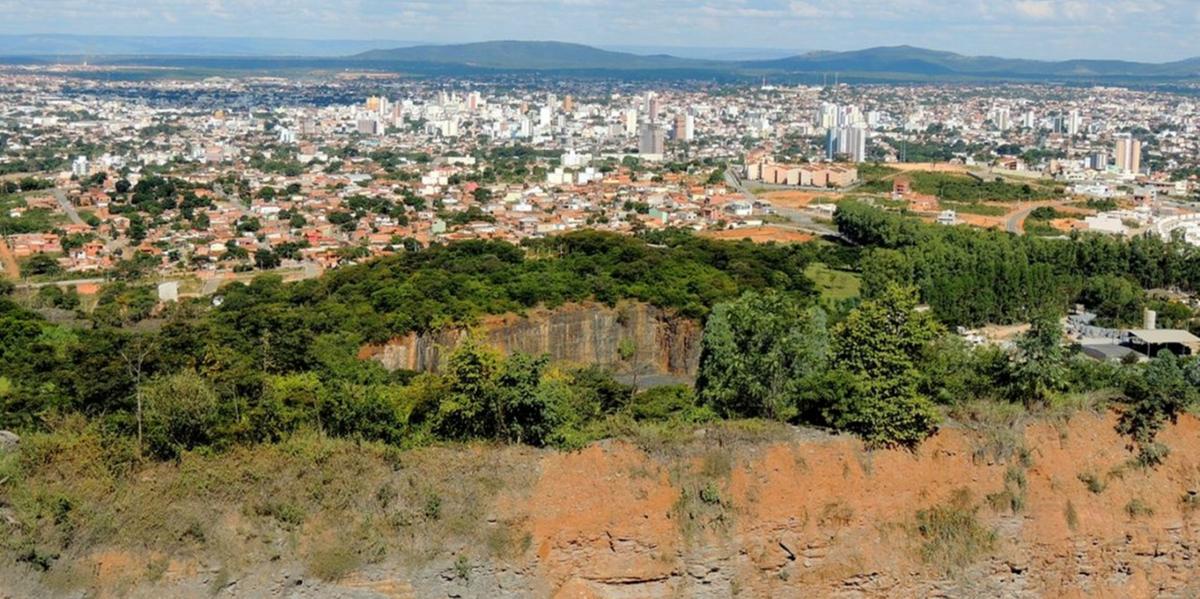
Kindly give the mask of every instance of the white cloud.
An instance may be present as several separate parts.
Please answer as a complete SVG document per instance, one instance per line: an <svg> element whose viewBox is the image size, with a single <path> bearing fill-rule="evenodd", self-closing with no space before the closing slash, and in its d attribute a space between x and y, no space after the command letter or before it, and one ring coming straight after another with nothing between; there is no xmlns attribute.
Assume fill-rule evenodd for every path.
<svg viewBox="0 0 1200 599"><path fill-rule="evenodd" d="M1043 20L1053 18L1056 12L1054 4L1047 0L1019 0L1013 4L1013 8L1019 15L1027 18Z"/></svg>
<svg viewBox="0 0 1200 599"><path fill-rule="evenodd" d="M810 49L846 49L885 45L909 44L973 54L1076 57L1179 58L1178 53L1197 54L1194 31L1200 20L1200 0L0 0L0 33L54 32L123 35L203 35L385 39L447 42L492 39L555 39L595 44L666 44L703 46L786 47ZM1118 48L1111 33L1118 27L1129 40L1155 40Z"/></svg>

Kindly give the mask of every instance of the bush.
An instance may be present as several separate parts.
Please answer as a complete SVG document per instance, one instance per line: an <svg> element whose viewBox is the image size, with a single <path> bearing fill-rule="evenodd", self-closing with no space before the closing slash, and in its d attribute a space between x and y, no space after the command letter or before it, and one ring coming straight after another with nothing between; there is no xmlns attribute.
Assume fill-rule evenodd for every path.
<svg viewBox="0 0 1200 599"><path fill-rule="evenodd" d="M1103 479L1093 472L1086 472L1078 475L1078 479L1085 484L1089 491L1095 494L1100 494L1105 490L1106 485Z"/></svg>
<svg viewBox="0 0 1200 599"><path fill-rule="evenodd" d="M145 384L142 390L145 406L145 440L148 448L156 455L166 458L178 457L180 453L212 442L218 415L218 398L208 381L190 370L175 374L158 377Z"/></svg>
<svg viewBox="0 0 1200 599"><path fill-rule="evenodd" d="M996 533L979 522L976 508L972 506L969 492L965 489L958 490L948 503L917 512L914 532L920 544L920 555L925 562L946 574L961 571L994 548L996 541Z"/></svg>
<svg viewBox="0 0 1200 599"><path fill-rule="evenodd" d="M1154 509L1139 498L1134 498L1127 503L1124 509L1127 515L1132 519L1145 516L1150 516L1154 514Z"/></svg>
<svg viewBox="0 0 1200 599"><path fill-rule="evenodd" d="M1195 403L1200 394L1190 380L1184 362L1168 352L1163 352L1145 366L1140 375L1131 377L1125 387L1125 394L1128 400L1127 406L1118 423L1118 430L1123 434L1129 435L1139 447L1138 462L1145 466L1157 466L1166 455L1166 448L1155 441L1158 433L1168 422L1174 423L1181 412Z"/></svg>

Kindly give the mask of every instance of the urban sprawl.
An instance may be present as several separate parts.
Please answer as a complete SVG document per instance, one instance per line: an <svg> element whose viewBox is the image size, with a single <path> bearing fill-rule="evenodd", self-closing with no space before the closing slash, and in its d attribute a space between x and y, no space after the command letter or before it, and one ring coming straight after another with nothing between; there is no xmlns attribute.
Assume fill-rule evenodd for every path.
<svg viewBox="0 0 1200 599"><path fill-rule="evenodd" d="M1192 96L1118 88L1035 85L936 85L735 86L574 81L554 85L522 80L411 80L358 72L308 80L261 77L133 81L109 80L99 68L85 77L67 76L55 67L13 67L0 72L0 260L6 272L29 286L57 286L78 294L94 293L107 281L149 276L158 281L159 300L214 293L223 282L269 269L297 279L372 257L460 239L501 239L515 242L585 228L627 233L674 226L721 238L787 242L833 233L829 220L838 201L856 199L944 224L1005 228L1017 233L1057 236L1085 230L1115 235L1178 235L1200 245L1200 215L1190 207L1200 173L1200 103Z"/></svg>

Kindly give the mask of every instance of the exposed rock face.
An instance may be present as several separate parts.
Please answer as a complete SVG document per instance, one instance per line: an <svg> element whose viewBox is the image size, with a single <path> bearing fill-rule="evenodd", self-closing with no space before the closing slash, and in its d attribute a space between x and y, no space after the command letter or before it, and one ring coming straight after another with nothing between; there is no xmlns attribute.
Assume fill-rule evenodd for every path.
<svg viewBox="0 0 1200 599"><path fill-rule="evenodd" d="M509 315L489 317L476 328L483 341L506 353L549 354L553 361L577 364L615 364L619 362L621 342L633 345L636 354L625 366L647 373L693 376L698 368L702 328L696 321L671 315L650 305L639 303L626 303L613 308L594 303L566 305L560 308L534 310L525 316ZM364 347L359 357L374 359L390 370L403 369L417 371L436 370L443 355L454 348L468 333L462 330L452 330L430 335L409 334L384 344Z"/></svg>
<svg viewBox="0 0 1200 599"><path fill-rule="evenodd" d="M947 427L915 451L868 451L854 438L801 431L784 440L747 442L713 433L690 444L649 453L625 442L605 442L578 452L530 451L520 457L535 483L513 485L479 508L489 515L485 527L499 519L518 523L526 542L508 558L485 558L479 546L450 547L426 563L412 564L389 558L365 567L339 582L320 582L289 560L248 565L227 583L206 563L171 568L156 582L95 588L90 596L157 597L327 597L362 598L468 597L637 598L670 597L1069 597L1200 597L1200 501L1194 501L1200 481L1200 421L1186 415L1159 437L1172 451L1163 466L1149 471L1128 465L1132 454L1114 428L1114 415L1080 414L1068 422L1032 424L1009 440L1018 453L997 452L993 438ZM916 514L952 502L955 497L969 497L967 512L995 541L946 567L927 558ZM38 586L0 588L0 597L42 596ZM125 562L144 569L144 560L97 556L110 569ZM1103 485L1088 484L1091 475L1103 480Z"/></svg>
<svg viewBox="0 0 1200 599"><path fill-rule="evenodd" d="M16 434L10 431L4 430L0 430L0 451L12 450L18 446L21 438Z"/></svg>

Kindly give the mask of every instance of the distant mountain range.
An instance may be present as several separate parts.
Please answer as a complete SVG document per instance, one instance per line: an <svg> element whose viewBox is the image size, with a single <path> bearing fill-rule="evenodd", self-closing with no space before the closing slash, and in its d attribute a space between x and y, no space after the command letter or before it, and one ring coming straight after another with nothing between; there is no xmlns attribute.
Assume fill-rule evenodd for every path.
<svg viewBox="0 0 1200 599"><path fill-rule="evenodd" d="M442 45L416 45L402 42L324 41L236 38L181 38L53 36L0 36L0 56L4 62L19 62L24 55L29 62L68 61L86 57L96 64L163 66L238 70L367 68L417 74L491 74L515 72L552 72L562 75L586 75L622 77L745 78L770 77L775 80L817 80L838 73L844 81L884 80L901 81L989 80L1148 81L1200 79L1200 57L1168 63L1142 63L1112 60L1043 61L982 56L969 56L908 46L881 47L845 52L818 51L778 58L778 50L764 55L772 58L734 59L716 49L692 49L690 58L661 53L647 54L604 49L578 44L548 41L498 41Z"/></svg>
<svg viewBox="0 0 1200 599"><path fill-rule="evenodd" d="M778 72L804 72L891 73L930 76L951 76L995 78L1031 78L1052 77L1075 78L1108 77L1200 77L1200 57L1169 63L1145 63L1111 60L1084 60L1046 61L969 56L908 46L874 48L847 52L815 52L780 59L742 63L745 68Z"/></svg>
<svg viewBox="0 0 1200 599"><path fill-rule="evenodd" d="M822 74L842 73L848 76L914 76L930 78L1009 78L1200 77L1200 58L1157 64L1107 60L1044 61L990 57L975 57L908 46L880 47L848 52L820 51L767 60L723 60L684 58L663 54L643 55L605 50L583 45L554 42L498 41L455 45L430 45L364 52L351 58L379 62L454 64L471 67L530 70L606 70L679 69L757 75Z"/></svg>
<svg viewBox="0 0 1200 599"><path fill-rule="evenodd" d="M580 69L599 70L626 70L688 68L724 68L729 65L723 62L681 58L667 55L643 55L605 50L586 45L548 41L491 41L477 43L450 45L425 45L383 50L374 50L355 55L352 59L381 62L449 64L497 69L538 70Z"/></svg>

